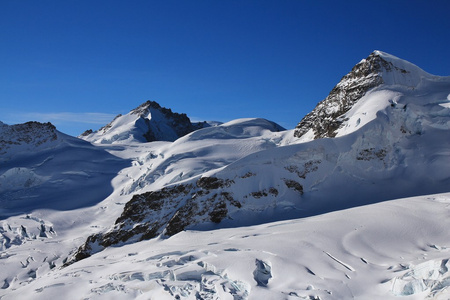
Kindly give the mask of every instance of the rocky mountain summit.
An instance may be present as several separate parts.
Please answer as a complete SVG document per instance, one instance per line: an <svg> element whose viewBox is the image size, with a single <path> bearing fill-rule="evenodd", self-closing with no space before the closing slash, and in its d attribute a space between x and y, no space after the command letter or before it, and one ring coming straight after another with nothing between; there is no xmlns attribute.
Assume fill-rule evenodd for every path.
<svg viewBox="0 0 450 300"><path fill-rule="evenodd" d="M413 89L420 81L422 76L432 76L410 63L388 54L380 51L375 51L366 58L353 67L351 71L341 79L339 83L332 89L327 98L317 104L313 111L306 115L295 128L294 136L300 138L309 132L312 138L316 139L327 137L336 137L338 129L344 127L347 119L345 114L369 91L382 85L392 85L399 84Z"/></svg>
<svg viewBox="0 0 450 300"><path fill-rule="evenodd" d="M42 123L33 121L22 124L8 125L0 122L0 160L6 160L20 152L31 150L35 151L41 149L54 145L58 137L56 129L54 125L50 123Z"/></svg>
<svg viewBox="0 0 450 300"><path fill-rule="evenodd" d="M162 107L156 102L152 101L147 101L125 115L118 114L110 123L96 131L88 130L78 137L91 142L107 144L116 143L141 142L164 141L173 141L195 130L209 126L207 122L192 123L185 113L175 113L170 109Z"/></svg>

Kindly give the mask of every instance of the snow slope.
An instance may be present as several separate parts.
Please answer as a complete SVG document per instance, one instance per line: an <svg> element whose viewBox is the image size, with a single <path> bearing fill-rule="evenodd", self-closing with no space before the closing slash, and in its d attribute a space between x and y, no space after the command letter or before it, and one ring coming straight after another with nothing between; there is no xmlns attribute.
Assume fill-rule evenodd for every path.
<svg viewBox="0 0 450 300"><path fill-rule="evenodd" d="M78 137L88 141L95 143L109 144L116 143L149 142L154 141L174 141L178 138L188 133L201 128L210 126L208 122L198 123L191 123L189 118L184 114L173 113L170 109L162 107L157 103L153 101L147 101L126 115L119 115L110 123L95 132L91 130L87 131Z"/></svg>
<svg viewBox="0 0 450 300"><path fill-rule="evenodd" d="M449 94L447 88L448 78L431 75L413 64L389 54L379 51L375 51L359 63L335 86L326 99L318 103L315 109L304 117L295 129L294 135L304 141L308 141L316 138L333 137L349 133L364 125L375 118L376 113L390 105L394 105L403 94L415 97L420 95L420 91L425 92L432 91L434 97L438 97L437 101L443 101L447 97L437 93L436 88L441 88L441 92Z"/></svg>
<svg viewBox="0 0 450 300"><path fill-rule="evenodd" d="M47 299L51 298L100 299L399 299L448 299L450 237L448 233L450 194L450 78L430 75L409 63L382 52L374 52L369 58L359 63L332 94L333 101L319 103L325 122L314 123L298 138L298 129L286 131L272 122L261 119L242 119L188 133L174 141L140 142L134 133L136 116L130 114L111 123L112 131L107 131L92 144L60 134L50 125L38 127L36 133L46 133L34 143L27 138L18 142L14 134L0 140L1 146L14 147L0 154L0 244L0 299ZM333 138L314 139L330 132ZM353 100L344 105L340 98ZM12 129L1 123L4 132ZM322 114L311 114L320 121Z"/></svg>
<svg viewBox="0 0 450 300"><path fill-rule="evenodd" d="M57 131L53 125L34 122L20 125L1 125L1 139L5 146L1 147L0 162L0 217L30 212L38 208L69 210L98 203L107 197L114 190L110 183L120 170L132 163L114 156L100 148L93 146L89 143Z"/></svg>
<svg viewBox="0 0 450 300"><path fill-rule="evenodd" d="M247 227L242 227L209 231L185 231L168 239L156 239L135 243L121 247L112 247L91 257L65 268L59 268L58 249L50 241L59 242L58 237L50 238L27 239L25 246L39 250L26 253L12 248L1 258L2 272L9 274L0 293L4 299L47 299L64 297L71 299L406 299L447 299L450 292L448 261L450 257L450 239L448 235L450 193L396 200L310 217Z"/></svg>

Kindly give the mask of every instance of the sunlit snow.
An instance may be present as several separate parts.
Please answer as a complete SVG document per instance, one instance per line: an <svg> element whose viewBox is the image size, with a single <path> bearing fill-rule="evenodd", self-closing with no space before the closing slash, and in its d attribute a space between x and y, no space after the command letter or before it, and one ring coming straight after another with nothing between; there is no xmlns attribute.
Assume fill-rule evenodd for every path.
<svg viewBox="0 0 450 300"><path fill-rule="evenodd" d="M18 139L14 128L0 122L0 299L348 299L448 299L450 292L450 217L450 77L435 77L413 65L383 52L378 53L399 69L384 76L384 83L368 91L345 115L335 138L314 139L312 129L299 139L294 137L293 130L284 130L274 123L263 119L241 119L197 130L173 141L142 142L129 132L136 129L136 117L129 114L115 120L106 135L91 135L91 143L62 134L48 125L27 124L27 133ZM72 257L91 235L103 232L114 232L126 205L133 196L185 184L186 192L159 206L160 220L173 218L187 200L192 201L190 224L173 236L167 235L163 224L156 238L139 241L130 239L106 248L92 242L91 256L70 264ZM199 203L213 203L224 193L235 202L226 205L226 216L215 223ZM205 191L198 186L200 178L215 178L228 184ZM152 216L153 209L142 207L144 217Z"/></svg>

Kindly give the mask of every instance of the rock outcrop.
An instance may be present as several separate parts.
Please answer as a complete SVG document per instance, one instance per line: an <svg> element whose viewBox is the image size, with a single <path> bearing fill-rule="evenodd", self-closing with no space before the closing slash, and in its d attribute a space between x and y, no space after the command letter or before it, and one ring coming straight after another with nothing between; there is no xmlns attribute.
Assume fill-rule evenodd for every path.
<svg viewBox="0 0 450 300"><path fill-rule="evenodd" d="M405 66L398 66L388 59L389 55L379 51L375 51L360 62L346 75L340 81L323 101L319 102L315 109L304 117L295 128L294 136L299 138L311 130L313 131L314 139L336 136L336 130L340 128L345 121L345 113L349 111L368 91L386 82L391 83L393 77L398 77L388 73L399 73L407 76L410 71L403 68Z"/></svg>

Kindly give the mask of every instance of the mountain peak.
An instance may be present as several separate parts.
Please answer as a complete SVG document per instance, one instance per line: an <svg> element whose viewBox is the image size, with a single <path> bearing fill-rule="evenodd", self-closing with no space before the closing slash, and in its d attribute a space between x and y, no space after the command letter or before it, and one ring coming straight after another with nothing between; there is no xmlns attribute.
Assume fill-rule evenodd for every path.
<svg viewBox="0 0 450 300"><path fill-rule="evenodd" d="M180 137L185 135L195 130L208 126L206 123L192 123L185 113L175 113L170 109L160 106L157 102L149 100L143 103L125 115L118 115L108 124L97 131L93 132L89 130L78 137L88 141L96 143L104 143L108 144L113 143L143 142L162 141L174 141Z"/></svg>
<svg viewBox="0 0 450 300"><path fill-rule="evenodd" d="M387 53L376 50L367 57L354 66L350 72L342 78L338 84L334 87L326 99L320 102L313 111L304 117L296 127L294 132L294 136L300 138L309 132L309 138L313 137L314 139L328 137L333 137L337 134L336 130L341 126L345 119L344 114L348 111L371 89L384 85L395 85L413 89L421 82L424 77L434 77L413 64Z"/></svg>
<svg viewBox="0 0 450 300"><path fill-rule="evenodd" d="M130 111L133 114L141 115L147 113L150 108L161 110L162 108L157 102L148 100L136 108Z"/></svg>

